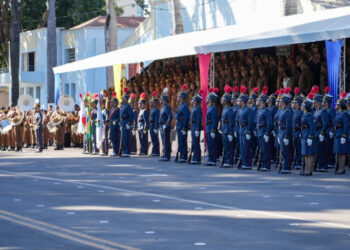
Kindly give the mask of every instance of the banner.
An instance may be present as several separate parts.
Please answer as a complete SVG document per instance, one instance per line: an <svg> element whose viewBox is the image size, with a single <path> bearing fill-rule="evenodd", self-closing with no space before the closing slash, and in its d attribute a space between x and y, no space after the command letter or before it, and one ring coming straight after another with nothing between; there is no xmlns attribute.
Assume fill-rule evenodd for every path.
<svg viewBox="0 0 350 250"><path fill-rule="evenodd" d="M117 95L119 102L121 101L122 92L121 81L121 70L122 66L121 64L117 64L113 66L114 78L114 89Z"/></svg>
<svg viewBox="0 0 350 250"><path fill-rule="evenodd" d="M209 69L211 57L211 54L199 54L198 56L199 60L200 76L201 90L203 91L202 100L202 121L204 131L205 145L205 152L206 150L206 115L207 109L206 98L208 94L208 87Z"/></svg>
<svg viewBox="0 0 350 250"><path fill-rule="evenodd" d="M343 40L340 40L335 42L327 40L325 41L326 45L327 62L328 76L328 84L331 89L330 93L333 97L332 106L334 108L336 104L338 97L339 75L340 58L341 54L342 44Z"/></svg>
<svg viewBox="0 0 350 250"><path fill-rule="evenodd" d="M55 105L57 106L60 95L60 74L55 74L55 87L54 85L55 89L54 87L55 95Z"/></svg>

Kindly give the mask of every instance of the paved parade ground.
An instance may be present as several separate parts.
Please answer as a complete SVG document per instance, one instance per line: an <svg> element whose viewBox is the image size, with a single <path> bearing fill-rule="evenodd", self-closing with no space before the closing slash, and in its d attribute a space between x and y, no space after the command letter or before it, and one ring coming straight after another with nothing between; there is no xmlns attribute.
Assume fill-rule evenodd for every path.
<svg viewBox="0 0 350 250"><path fill-rule="evenodd" d="M0 249L284 249L350 249L350 173L338 177L332 173L316 173L311 177L302 177L295 172L291 175L278 175L275 170L269 173L212 167L193 166L171 162L159 162L153 158L134 157L127 159L104 157L83 156L80 150L72 149L56 152L50 149L41 154L36 154L31 148L21 153L7 152L0 152Z"/></svg>

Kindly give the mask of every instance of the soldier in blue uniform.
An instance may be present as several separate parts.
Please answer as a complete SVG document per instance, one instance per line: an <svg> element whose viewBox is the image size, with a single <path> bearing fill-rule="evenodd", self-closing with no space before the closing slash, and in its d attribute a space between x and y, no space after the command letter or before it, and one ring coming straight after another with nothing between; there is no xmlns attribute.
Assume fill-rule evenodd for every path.
<svg viewBox="0 0 350 250"><path fill-rule="evenodd" d="M222 162L221 167L230 168L234 167L233 166L233 138L234 136L233 131L235 122L232 109L231 106L231 99L232 99L231 95L232 89L230 86L226 85L224 88L224 92L225 92L221 99L221 103L223 107L223 108L221 116L221 129L223 145L223 158Z"/></svg>
<svg viewBox="0 0 350 250"><path fill-rule="evenodd" d="M281 109L279 117L278 126L279 124L278 138L280 147L281 165L281 169L278 173L285 174L290 174L291 172L292 161L290 153L292 149L292 118L293 116L290 110L289 105L291 101L291 97L290 93L291 89L287 87L284 91L284 93L281 99Z"/></svg>
<svg viewBox="0 0 350 250"><path fill-rule="evenodd" d="M236 119L240 126L238 135L239 139L239 143L241 162L242 166L241 169L248 170L252 169L251 148L251 141L253 130L253 122L250 109L248 108L247 101L248 103L247 87L243 85L241 88L241 94L237 100L239 108Z"/></svg>
<svg viewBox="0 0 350 250"><path fill-rule="evenodd" d="M138 122L137 126L140 144L140 151L139 155L148 155L148 138L149 120L149 116L148 112L146 108L146 95L145 93L141 93L139 103L138 102L139 108Z"/></svg>
<svg viewBox="0 0 350 250"><path fill-rule="evenodd" d="M334 152L336 155L336 162L337 160L335 172L337 174L345 174L346 156L348 152L349 136L348 138L350 116L346 110L347 108L347 104L345 99L348 93L343 92L337 102L336 108L338 112L335 118L335 124L334 129L335 133L334 144Z"/></svg>
<svg viewBox="0 0 350 250"><path fill-rule="evenodd" d="M336 113L335 109L331 107L331 104L333 100L333 96L329 94L331 88L327 87L326 87L324 91L325 93L322 104L324 110L327 112L328 116L329 124L327 132L329 139L329 143L330 147L333 147L334 143L334 122L336 114ZM335 156L333 152L333 150L327 150L328 152L328 168L334 168L335 164Z"/></svg>
<svg viewBox="0 0 350 250"><path fill-rule="evenodd" d="M313 99L313 93L310 93L304 101L302 105L302 109L303 115L301 121L301 152L303 159L303 165L300 171L300 175L306 176L310 176L312 175L314 156L316 153L315 132L315 128L314 119L312 112L312 107L314 102Z"/></svg>
<svg viewBox="0 0 350 250"><path fill-rule="evenodd" d="M111 102L112 107L109 115L110 127L110 136L112 144L113 149L112 156L117 156L119 153L121 145L120 132L120 110L118 106L118 100L115 92L114 92L112 97Z"/></svg>
<svg viewBox="0 0 350 250"><path fill-rule="evenodd" d="M272 119L273 125L274 126L270 137L269 146L271 154L271 163L275 163L276 161L276 149L275 144L277 140L276 141L275 134L276 136L275 129L275 117L276 113L278 110L275 103L276 101L276 99L279 93L279 90L276 91L276 92L270 95L267 101L268 107L268 112L269 112Z"/></svg>
<svg viewBox="0 0 350 250"><path fill-rule="evenodd" d="M264 86L262 94L258 97L257 101L258 109L256 119L256 130L260 153L259 161L258 170L265 171L270 171L271 167L271 153L272 153L270 149L269 144L271 133L273 129L273 124L271 115L266 106L267 99L269 98L268 93L268 88Z"/></svg>
<svg viewBox="0 0 350 250"><path fill-rule="evenodd" d="M206 166L216 166L217 156L217 149L216 140L218 132L219 115L218 110L215 103L217 99L218 95L217 97L218 89L216 88L211 88L207 97L206 100L208 107L206 115L206 136L207 140L208 160Z"/></svg>
<svg viewBox="0 0 350 250"><path fill-rule="evenodd" d="M258 162L259 148L259 146L257 138L256 121L257 111L258 109L256 105L256 98L257 100L259 94L258 93L259 90L256 86L252 91L249 97L248 104L248 105L250 109L250 114L252 118L252 132L253 130L251 141L250 139L250 144L251 154L253 158L254 156L254 165Z"/></svg>
<svg viewBox="0 0 350 250"><path fill-rule="evenodd" d="M191 148L192 154L193 152L192 158L190 163L193 164L200 164L201 162L201 155L200 140L200 136L202 128L202 110L201 106L202 100L202 92L200 91L199 93L195 95L192 99L192 105L193 107L190 118L191 128L192 147Z"/></svg>
<svg viewBox="0 0 350 250"><path fill-rule="evenodd" d="M233 136L234 134L233 143L234 153L233 151L234 158L234 162L238 162L239 156L239 140L238 136L239 130L239 123L236 118L239 108L237 104L237 100L239 97L239 88L240 87L236 86L233 88L232 99L232 114L234 121Z"/></svg>
<svg viewBox="0 0 350 250"><path fill-rule="evenodd" d="M171 143L170 136L173 117L173 115L170 107L168 103L169 99L168 94L167 96L168 90L169 89L165 88L161 97L161 103L163 106L160 113L160 118L159 120L161 135L163 147L163 153L162 157L159 161L170 161L171 153Z"/></svg>
<svg viewBox="0 0 350 250"><path fill-rule="evenodd" d="M133 110L129 103L128 102L129 99L128 88L124 88L124 94L122 98L121 104L121 108L120 112L121 122L120 127L121 125L122 146L122 157L130 157L130 143L132 138L131 134L132 124L134 120L134 115Z"/></svg>
<svg viewBox="0 0 350 250"><path fill-rule="evenodd" d="M35 105L35 128L36 144L37 150L36 148L36 153L41 153L43 150L43 123L42 125L43 120L43 116L40 110L40 104L38 103L36 104Z"/></svg>
<svg viewBox="0 0 350 250"><path fill-rule="evenodd" d="M158 97L157 99L158 94L155 90L152 94L152 98L150 102L151 111L150 112L150 133L152 145L152 151L151 155L152 157L156 157L160 156L159 141L158 133L159 129L159 122L160 112L157 106L158 104Z"/></svg>
<svg viewBox="0 0 350 250"><path fill-rule="evenodd" d="M129 143L130 150L130 154L135 155L137 151L137 142L136 138L137 126L137 121L138 115L136 110L135 109L135 99L136 97L134 93L132 93L131 92L130 97L128 102L132 110L133 116L132 116L133 118L131 124L131 131Z"/></svg>
<svg viewBox="0 0 350 250"><path fill-rule="evenodd" d="M295 96L292 102L293 116L293 135L294 155L294 167L297 171L301 169L302 162L301 147L301 121L303 114L301 110L301 106L303 102L303 101L302 97L298 94L300 94L300 89L295 87L294 92Z"/></svg>
<svg viewBox="0 0 350 250"><path fill-rule="evenodd" d="M100 101L101 109L102 113L102 117L104 126L103 125L104 133L104 137L101 143L102 153L104 156L108 155L109 147L109 112L106 107L106 101L103 97Z"/></svg>
<svg viewBox="0 0 350 250"><path fill-rule="evenodd" d="M92 126L91 141L92 151L92 155L97 155L98 153L97 145L96 128L98 122L97 115L97 105L99 100L98 95L97 93L95 96L94 94L91 104L91 122Z"/></svg>
<svg viewBox="0 0 350 250"><path fill-rule="evenodd" d="M178 149L177 154L181 155L179 160L177 155L175 162L179 163L183 163L187 162L188 147L187 146L187 135L188 127L190 119L190 112L188 107L186 103L187 93L186 94L187 87L185 83L181 88L181 90L177 97L177 100L180 105L179 106L176 115L176 129L178 141Z"/></svg>
<svg viewBox="0 0 350 250"><path fill-rule="evenodd" d="M328 113L322 108L322 104L323 96L316 93L314 97L314 105L315 111L314 115L315 129L315 139L317 147L316 162L317 162L316 171L321 172L328 172L328 161L329 139L328 135L329 123L330 123Z"/></svg>

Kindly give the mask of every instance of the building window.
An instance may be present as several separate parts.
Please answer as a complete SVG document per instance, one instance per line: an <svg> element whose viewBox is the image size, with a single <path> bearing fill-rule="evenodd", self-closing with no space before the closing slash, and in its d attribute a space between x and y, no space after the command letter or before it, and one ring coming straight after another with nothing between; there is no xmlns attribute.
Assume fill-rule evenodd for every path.
<svg viewBox="0 0 350 250"><path fill-rule="evenodd" d="M26 90L26 94L29 95L34 98L34 88L32 87L27 87Z"/></svg>
<svg viewBox="0 0 350 250"><path fill-rule="evenodd" d="M73 83L71 85L71 96L76 103L76 85L77 84Z"/></svg>
<svg viewBox="0 0 350 250"><path fill-rule="evenodd" d="M40 87L36 87L36 98L40 100L38 101L41 101L41 88Z"/></svg>
<svg viewBox="0 0 350 250"><path fill-rule="evenodd" d="M22 86L19 91L19 95L21 96L24 95L24 88Z"/></svg>
<svg viewBox="0 0 350 250"><path fill-rule="evenodd" d="M64 86L64 95L69 95L69 85L67 82Z"/></svg>
<svg viewBox="0 0 350 250"><path fill-rule="evenodd" d="M65 63L70 63L75 61L75 48L68 48L70 49L65 49Z"/></svg>
<svg viewBox="0 0 350 250"><path fill-rule="evenodd" d="M35 70L35 52L32 52L28 53L23 53L22 58L22 70L26 72L34 72Z"/></svg>

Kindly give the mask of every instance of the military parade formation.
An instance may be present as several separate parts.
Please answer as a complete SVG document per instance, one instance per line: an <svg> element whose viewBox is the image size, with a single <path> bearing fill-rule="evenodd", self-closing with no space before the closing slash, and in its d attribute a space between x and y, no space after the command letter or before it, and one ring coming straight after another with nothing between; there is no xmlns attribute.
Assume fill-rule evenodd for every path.
<svg viewBox="0 0 350 250"><path fill-rule="evenodd" d="M350 145L350 99L348 93L342 92L336 104L336 109L332 108L333 96L329 95L331 89L327 86L322 96L318 86L313 86L308 96L302 96L298 87L293 90L287 87L270 94L267 86L263 87L261 93L254 87L249 94L246 86L237 87L225 86L223 95L219 97L217 88L209 88L205 101L203 98L205 91L201 90L188 101L187 88L185 83L177 95L177 110L173 111L170 106L167 87L160 93L154 91L148 101L146 93L141 93L138 101L128 88L124 88L119 102L116 92L108 99L104 93L80 95L81 105L73 105L68 109L57 105L55 111L52 105L48 110L41 110L39 102L35 103L34 108L29 108L31 100L19 100L19 105L13 105L8 109L2 108L0 115L1 128L0 139L1 151L22 151L22 148L36 147L36 152L40 153L51 145L57 150L62 150L66 147L82 147L84 154L118 157L129 157L137 153L141 156L147 156L151 145L150 157L160 157L160 161L171 161L172 142L177 136L176 163L201 164L203 151L207 151L208 159L205 165L226 168L236 167L242 170L251 170L255 166L258 171L270 171L272 164L276 166L279 174L290 174L293 170L300 170L300 175L311 176L313 171L326 172L331 168L335 168L335 174L344 174L349 161ZM162 154L160 150L159 134L161 139ZM200 147L203 140L205 144L204 150Z"/></svg>

